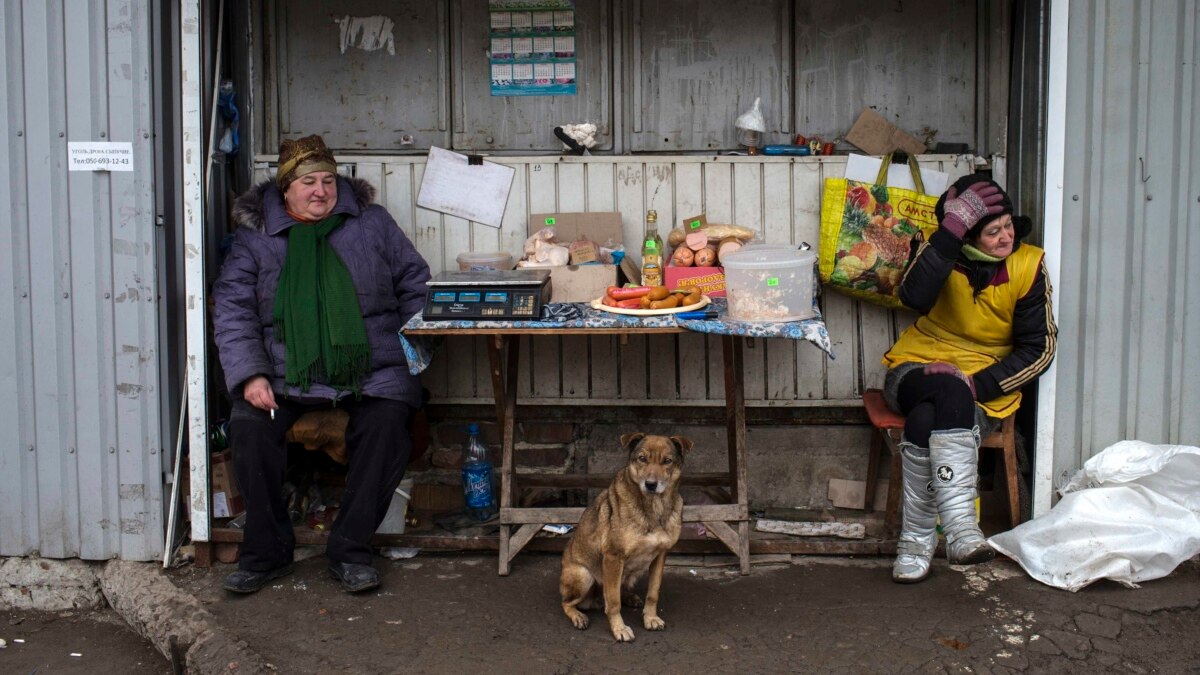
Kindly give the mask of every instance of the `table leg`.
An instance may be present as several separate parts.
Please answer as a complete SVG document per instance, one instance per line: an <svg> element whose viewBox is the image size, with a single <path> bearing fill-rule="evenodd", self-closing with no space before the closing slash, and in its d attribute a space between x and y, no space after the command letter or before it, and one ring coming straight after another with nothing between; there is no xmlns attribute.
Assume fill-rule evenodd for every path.
<svg viewBox="0 0 1200 675"><path fill-rule="evenodd" d="M499 505L502 514L514 505L513 473L514 469L515 405L517 394L519 351L519 337L496 335L489 340L489 356L493 372L493 385L502 437L501 486ZM507 576L511 559L510 544L516 544L517 551L528 541L510 541L511 526L504 523L502 516L499 528L499 551L498 572L499 576Z"/></svg>
<svg viewBox="0 0 1200 675"><path fill-rule="evenodd" d="M722 339L724 362L728 448L730 475L735 476L731 496L738 505L748 508L747 477L745 462L746 440L743 357L741 339L735 336L725 335ZM738 545L735 551L739 558L740 570L743 575L750 573L749 540L749 520L738 522Z"/></svg>

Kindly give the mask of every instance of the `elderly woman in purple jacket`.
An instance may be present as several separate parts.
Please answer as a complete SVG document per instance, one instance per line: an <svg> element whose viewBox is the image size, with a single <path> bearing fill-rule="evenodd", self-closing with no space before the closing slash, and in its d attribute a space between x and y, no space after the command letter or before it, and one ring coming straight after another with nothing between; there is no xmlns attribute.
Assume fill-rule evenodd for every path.
<svg viewBox="0 0 1200 675"><path fill-rule="evenodd" d="M345 491L328 542L329 570L350 593L379 586L368 541L386 514L392 496L405 471L412 443L407 428L411 415L422 403L420 382L410 372L396 332L422 307L430 268L382 205L373 204L375 189L365 181L337 176L335 158L318 135L282 143L276 179L252 188L237 200L234 215L240 226L214 288L216 345L233 402L230 430L236 476L246 504L246 521L238 571L226 578L227 591L253 593L272 580L291 572L295 540L282 493L286 463L285 433L303 412L337 405L350 414L346 434L349 465Z"/></svg>

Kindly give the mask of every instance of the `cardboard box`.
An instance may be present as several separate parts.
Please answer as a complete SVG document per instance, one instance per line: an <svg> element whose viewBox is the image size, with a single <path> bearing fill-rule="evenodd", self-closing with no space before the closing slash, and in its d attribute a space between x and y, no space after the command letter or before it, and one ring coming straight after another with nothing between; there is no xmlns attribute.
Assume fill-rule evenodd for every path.
<svg viewBox="0 0 1200 675"><path fill-rule="evenodd" d="M897 149L903 150L911 155L917 155L926 152L926 146L917 138L903 131L869 108L865 108L860 114L854 125L845 137L845 140L871 155L884 155Z"/></svg>
<svg viewBox="0 0 1200 675"><path fill-rule="evenodd" d="M677 267L669 264L665 269L665 285L671 289L677 288L683 285L693 285L698 286L701 292L712 297L726 297L726 289L725 276L723 267ZM688 280L688 284L681 284L683 280Z"/></svg>
<svg viewBox="0 0 1200 675"><path fill-rule="evenodd" d="M210 455L212 499L212 512L214 518L228 518L233 517L245 510L244 501L238 489L234 475L232 455L230 448Z"/></svg>
<svg viewBox="0 0 1200 675"><path fill-rule="evenodd" d="M531 214L528 232L532 233L546 227L554 227L557 242L569 247L571 243L585 236L599 246L604 246L608 243L623 243L623 226L620 212L574 212ZM573 302L589 302L603 296L608 286L618 285L618 266L611 264L586 264L551 268L552 303Z"/></svg>

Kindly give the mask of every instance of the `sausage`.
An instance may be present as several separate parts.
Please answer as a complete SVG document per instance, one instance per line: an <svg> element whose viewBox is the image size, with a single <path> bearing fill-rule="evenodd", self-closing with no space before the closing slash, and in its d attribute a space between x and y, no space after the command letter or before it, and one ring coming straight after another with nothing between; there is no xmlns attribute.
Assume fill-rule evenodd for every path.
<svg viewBox="0 0 1200 675"><path fill-rule="evenodd" d="M674 308L679 306L679 300L677 296L672 295L664 299L651 302L649 309L665 309Z"/></svg>
<svg viewBox="0 0 1200 675"><path fill-rule="evenodd" d="M617 301L609 295L606 294L601 300L601 304L606 306L613 307L617 307Z"/></svg>
<svg viewBox="0 0 1200 675"><path fill-rule="evenodd" d="M617 307L628 309L639 309L642 300L639 296L634 298L623 299L617 301Z"/></svg>
<svg viewBox="0 0 1200 675"><path fill-rule="evenodd" d="M650 293L651 287L642 286L640 287L624 287L610 286L607 290L607 294L617 300L629 299L634 298L639 298Z"/></svg>
<svg viewBox="0 0 1200 675"><path fill-rule="evenodd" d="M692 288L690 293L681 300L681 306L689 306L700 302L703 296L699 290Z"/></svg>
<svg viewBox="0 0 1200 675"><path fill-rule="evenodd" d="M647 297L652 301L665 299L670 293L668 289L664 286L654 286L656 287L651 287L648 293L645 297Z"/></svg>

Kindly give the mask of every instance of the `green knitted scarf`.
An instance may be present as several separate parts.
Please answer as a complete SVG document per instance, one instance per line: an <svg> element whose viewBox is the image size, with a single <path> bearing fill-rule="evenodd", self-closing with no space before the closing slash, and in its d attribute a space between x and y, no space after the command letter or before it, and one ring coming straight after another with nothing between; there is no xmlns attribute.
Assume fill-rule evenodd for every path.
<svg viewBox="0 0 1200 675"><path fill-rule="evenodd" d="M362 380L370 366L370 349L355 288L346 266L328 242L328 237L345 221L345 214L336 214L314 224L296 223L289 229L287 254L277 288L273 315L276 336L286 347L286 383L307 392L312 383L323 378L332 387L360 394Z"/></svg>
<svg viewBox="0 0 1200 675"><path fill-rule="evenodd" d="M970 244L964 243L961 250L968 259L979 262L1000 262L1003 258L993 256L982 251L976 247Z"/></svg>

